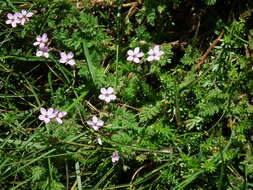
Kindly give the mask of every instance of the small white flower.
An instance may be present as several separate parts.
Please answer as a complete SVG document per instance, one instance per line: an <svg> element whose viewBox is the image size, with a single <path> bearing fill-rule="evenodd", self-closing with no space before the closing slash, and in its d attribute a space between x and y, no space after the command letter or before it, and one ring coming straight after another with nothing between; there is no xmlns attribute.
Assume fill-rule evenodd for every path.
<svg viewBox="0 0 253 190"><path fill-rule="evenodd" d="M102 88L100 89L101 93L99 96L99 99L102 100L103 100L108 103L111 101L116 99L116 97L113 92L115 90L111 87L106 88L108 89L104 88Z"/></svg>
<svg viewBox="0 0 253 190"><path fill-rule="evenodd" d="M37 36L36 39L37 41L32 44L35 46L39 46L39 48L42 48L46 46L44 45L48 42L48 38L46 33L45 33L41 36Z"/></svg>
<svg viewBox="0 0 253 190"><path fill-rule="evenodd" d="M104 125L104 121L100 120L95 116L94 117L93 115L92 120L88 120L87 123L89 125L95 130L93 131L97 131Z"/></svg>
<svg viewBox="0 0 253 190"><path fill-rule="evenodd" d="M119 161L119 156L118 152L114 152L112 156L111 155L112 163L115 163Z"/></svg>
<svg viewBox="0 0 253 190"><path fill-rule="evenodd" d="M149 57L146 59L151 62L152 61L159 61L160 60L160 56L164 54L164 52L162 51L160 51L160 49L159 45L156 45L154 48L149 50L149 53L148 51Z"/></svg>
<svg viewBox="0 0 253 190"><path fill-rule="evenodd" d="M95 141L100 145L102 145L102 141L100 137L97 137Z"/></svg>
<svg viewBox="0 0 253 190"><path fill-rule="evenodd" d="M140 48L138 47L137 47L133 50L128 50L127 53L128 54L127 61L132 61L136 63L139 63L140 61L140 59L139 58L145 55L144 54L143 52L140 52Z"/></svg>
<svg viewBox="0 0 253 190"><path fill-rule="evenodd" d="M49 108L47 111L45 108L42 108L40 109L41 115L39 115L39 120L41 120L45 122L46 124L50 122L50 120L54 118L56 116L54 112L54 109L53 108Z"/></svg>
<svg viewBox="0 0 253 190"><path fill-rule="evenodd" d="M17 13L13 14L9 13L7 15L8 21L7 19L6 24L11 24L11 25L14 29L17 25L18 23L19 25L20 21L18 18L18 14Z"/></svg>
<svg viewBox="0 0 253 190"><path fill-rule="evenodd" d="M18 19L20 20L20 24L22 25L26 24L24 23L29 20L29 16L30 17L34 14L32 12L28 12L25 10L21 10L21 12L19 13L17 13Z"/></svg>
<svg viewBox="0 0 253 190"><path fill-rule="evenodd" d="M48 47L45 46L43 47L38 50L37 49L36 56L41 57L43 57L48 58L49 56L48 50L49 51Z"/></svg>
<svg viewBox="0 0 253 190"><path fill-rule="evenodd" d="M54 110L55 117L56 121L60 124L62 124L62 119L60 119L67 115L67 112L62 111L62 112L58 110Z"/></svg>
<svg viewBox="0 0 253 190"><path fill-rule="evenodd" d="M60 63L64 63L68 64L72 66L76 64L75 60L73 59L74 55L72 52L69 52L67 55L65 52L61 52L60 55L61 57L59 61Z"/></svg>

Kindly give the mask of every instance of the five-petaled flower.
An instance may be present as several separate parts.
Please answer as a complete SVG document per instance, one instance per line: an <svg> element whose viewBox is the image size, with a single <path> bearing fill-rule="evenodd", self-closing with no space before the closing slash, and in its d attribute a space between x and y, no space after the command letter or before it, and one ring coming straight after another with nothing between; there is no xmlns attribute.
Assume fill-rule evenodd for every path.
<svg viewBox="0 0 253 190"><path fill-rule="evenodd" d="M20 21L18 17L18 13L13 14L9 13L7 15L8 21L7 19L6 24L11 24L11 25L14 29L17 25L18 23L19 25Z"/></svg>
<svg viewBox="0 0 253 190"><path fill-rule="evenodd" d="M111 87L106 88L108 89L104 88L101 88L100 90L101 94L99 95L99 99L102 100L103 100L108 103L111 101L116 99L116 95L112 92L115 90Z"/></svg>
<svg viewBox="0 0 253 190"><path fill-rule="evenodd" d="M63 111L60 111L55 109L54 112L56 121L60 124L62 124L62 118L67 115L67 112Z"/></svg>
<svg viewBox="0 0 253 190"><path fill-rule="evenodd" d="M48 37L46 33L45 33L41 36L37 36L36 39L37 41L32 44L35 46L39 46L39 48L41 48L45 47L45 45L48 41Z"/></svg>
<svg viewBox="0 0 253 190"><path fill-rule="evenodd" d="M151 61L149 62L154 61L159 61L160 60L160 56L164 54L164 52L162 51L160 51L160 49L159 45L157 45L152 49L150 49L148 53L149 54L149 58L148 56L147 61Z"/></svg>
<svg viewBox="0 0 253 190"><path fill-rule="evenodd" d="M32 12L28 12L25 10L21 10L21 12L19 13L17 13L18 19L20 20L20 24L22 25L26 24L24 23L29 20L29 16L30 17L34 14Z"/></svg>
<svg viewBox="0 0 253 190"><path fill-rule="evenodd" d="M101 127L104 125L104 121L103 120L99 120L95 115L94 117L93 115L92 120L88 120L87 123L89 125L96 131L98 131L100 128Z"/></svg>
<svg viewBox="0 0 253 190"><path fill-rule="evenodd" d="M61 52L60 55L61 57L59 61L60 63L64 63L68 64L72 66L76 64L75 60L73 59L74 55L72 52L70 52L66 54L65 52Z"/></svg>
<svg viewBox="0 0 253 190"><path fill-rule="evenodd" d="M118 152L114 152L111 157L112 161L112 163L115 163L119 161L119 156Z"/></svg>
<svg viewBox="0 0 253 190"><path fill-rule="evenodd" d="M128 50L127 53L128 54L127 61L132 61L136 63L139 63L140 61L140 57L141 57L145 54L142 52L140 52L140 48L138 47L137 47L133 50Z"/></svg>
<svg viewBox="0 0 253 190"><path fill-rule="evenodd" d="M45 122L46 124L50 122L51 119L55 118L56 115L53 108L49 108L47 111L45 108L41 108L40 111L41 115L39 115L39 120L41 120Z"/></svg>
<svg viewBox="0 0 253 190"><path fill-rule="evenodd" d="M41 57L43 57L48 58L49 56L48 50L49 52L49 50L47 46L45 46L43 47L38 50L37 49L36 56Z"/></svg>

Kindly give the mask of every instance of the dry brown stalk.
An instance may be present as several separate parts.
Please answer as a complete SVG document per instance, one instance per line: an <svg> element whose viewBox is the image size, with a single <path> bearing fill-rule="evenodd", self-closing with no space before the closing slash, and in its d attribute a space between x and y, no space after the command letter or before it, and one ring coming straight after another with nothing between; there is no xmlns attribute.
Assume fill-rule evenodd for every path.
<svg viewBox="0 0 253 190"><path fill-rule="evenodd" d="M225 31L223 29L222 31L219 35L212 43L203 55L197 60L197 64L195 66L196 70L198 70L205 60L208 55L212 50L213 49L214 49L216 45L220 42L221 39L224 35Z"/></svg>

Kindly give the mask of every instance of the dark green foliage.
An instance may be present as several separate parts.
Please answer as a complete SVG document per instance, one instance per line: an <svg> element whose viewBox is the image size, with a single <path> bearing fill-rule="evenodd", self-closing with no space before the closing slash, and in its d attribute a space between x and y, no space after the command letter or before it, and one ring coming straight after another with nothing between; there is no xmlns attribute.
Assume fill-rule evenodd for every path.
<svg viewBox="0 0 253 190"><path fill-rule="evenodd" d="M253 178L252 131L253 119L253 43L252 2L247 0L241 2L213 0L189 1L178 0L106 1L99 3L87 0L80 2L65 0L14 1L6 0L0 4L0 182L0 189L31 189L35 190L88 189L132 189L136 190L161 189L251 189ZM127 61L127 51L138 46L147 58L149 49L153 48L157 43L164 52L160 61L147 62L144 57L139 65ZM63 119L63 125L54 120L46 125L38 119L40 107L48 108L52 107L69 113ZM13 13L22 9L33 10L34 14L25 25L13 28L5 23L7 13ZM50 40L50 59L35 56L36 48L33 44L37 35L47 33ZM114 88L117 99L108 104L98 99L100 88L110 86ZM73 51L77 65L71 66L59 63L59 52L68 52ZM86 123L95 115L106 123L99 131L95 131ZM113 164L111 158L113 152L119 152L120 160ZM224 34L215 45L208 48L223 30ZM101 146L97 141L98 136L103 141ZM196 66L203 57L203 61L198 69Z"/></svg>

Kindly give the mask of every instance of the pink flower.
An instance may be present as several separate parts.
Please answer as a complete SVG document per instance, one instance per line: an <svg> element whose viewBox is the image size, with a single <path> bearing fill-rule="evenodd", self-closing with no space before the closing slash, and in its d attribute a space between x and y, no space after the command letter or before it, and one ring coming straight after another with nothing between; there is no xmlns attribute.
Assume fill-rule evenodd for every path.
<svg viewBox="0 0 253 190"><path fill-rule="evenodd" d="M67 115L67 112L62 111L62 112L58 110L55 109L54 112L56 121L60 124L62 124L62 119L60 119Z"/></svg>
<svg viewBox="0 0 253 190"><path fill-rule="evenodd" d="M104 121L100 120L95 116L94 117L93 115L92 120L88 120L87 123L88 125L92 126L92 128L96 131L98 131L100 128L101 127L104 125Z"/></svg>
<svg viewBox="0 0 253 190"><path fill-rule="evenodd" d="M13 14L9 13L7 15L8 21L7 19L6 24L11 24L11 25L14 29L17 25L18 23L19 25L20 21L18 18L18 14L17 13Z"/></svg>
<svg viewBox="0 0 253 190"><path fill-rule="evenodd" d="M53 108L49 108L47 111L45 108L42 108L40 109L41 115L39 115L39 120L41 120L45 122L46 124L50 122L50 120L56 116L54 112L54 109Z"/></svg>
<svg viewBox="0 0 253 190"><path fill-rule="evenodd" d="M20 21L21 25L24 25L26 21L30 20L29 19L29 17L30 17L34 14L32 12L28 12L25 10L21 10L21 12L19 13L17 13L18 18Z"/></svg>
<svg viewBox="0 0 253 190"><path fill-rule="evenodd" d="M75 60L73 59L74 55L72 52L69 52L67 55L65 52L61 52L60 55L61 57L59 61L60 63L64 63L68 64L72 66L76 64Z"/></svg>
<svg viewBox="0 0 253 190"><path fill-rule="evenodd" d="M35 46L39 46L39 48L42 48L46 46L44 45L48 42L48 38L46 33L45 33L41 36L37 36L36 39L37 41L32 44Z"/></svg>
<svg viewBox="0 0 253 190"><path fill-rule="evenodd" d="M41 57L43 57L48 58L49 56L48 50L49 52L49 50L47 46L45 46L43 47L38 50L37 49L36 56Z"/></svg>
<svg viewBox="0 0 253 190"><path fill-rule="evenodd" d="M119 156L118 152L114 152L112 156L111 155L112 163L115 163L119 161Z"/></svg>
<svg viewBox="0 0 253 190"><path fill-rule="evenodd" d="M157 45L152 49L150 49L148 53L149 54L149 58L148 56L147 61L151 61L149 62L154 61L159 61L160 60L160 56L164 54L164 52L162 51L160 51L160 49L159 45Z"/></svg>
<svg viewBox="0 0 253 190"><path fill-rule="evenodd" d="M114 89L111 87L107 88L106 90L106 88L102 88L100 89L101 93L99 96L99 99L102 100L103 100L108 103L111 101L116 99L116 97L113 93Z"/></svg>
<svg viewBox="0 0 253 190"><path fill-rule="evenodd" d="M132 61L136 63L139 63L140 61L140 59L138 59L144 55L144 53L142 52L140 52L140 48L138 47L137 47L133 50L128 50L127 53L128 54L127 61Z"/></svg>

